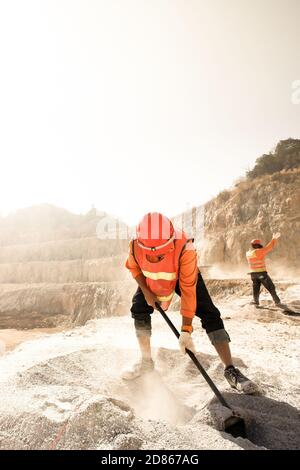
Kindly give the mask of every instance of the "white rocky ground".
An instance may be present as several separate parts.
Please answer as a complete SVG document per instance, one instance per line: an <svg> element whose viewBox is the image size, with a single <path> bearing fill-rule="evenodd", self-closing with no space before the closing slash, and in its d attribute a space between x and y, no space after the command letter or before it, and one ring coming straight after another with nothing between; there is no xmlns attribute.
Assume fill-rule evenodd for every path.
<svg viewBox="0 0 300 470"><path fill-rule="evenodd" d="M248 305L250 298L231 295L218 304L232 341L232 350L237 366L260 385L263 394L256 396L245 396L232 392L223 378L223 370L205 334L197 321L194 336L200 360L233 407L240 411L247 423L249 439L236 439L219 430L220 422L215 419L226 412L213 401L212 393L189 359L179 353L175 337L157 313L153 317L153 343L158 371L133 383L123 383L119 373L139 356L130 315L92 320L86 325L72 330L45 334L23 342L13 350L2 354L0 361L0 448L5 449L187 449L250 449L255 448L278 449L300 449L300 372L299 349L300 343L299 318L287 317L273 310L257 310ZM284 299L297 306L300 295L300 285L287 287ZM180 318L178 313L170 312L172 318L178 326ZM10 341L0 334L3 344ZM263 302L269 303L266 295Z"/></svg>

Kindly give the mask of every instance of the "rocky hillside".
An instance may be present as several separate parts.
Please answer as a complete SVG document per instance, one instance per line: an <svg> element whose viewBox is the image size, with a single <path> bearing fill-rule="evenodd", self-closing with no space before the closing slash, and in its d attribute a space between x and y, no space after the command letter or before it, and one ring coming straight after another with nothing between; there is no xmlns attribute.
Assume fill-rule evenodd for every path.
<svg viewBox="0 0 300 470"><path fill-rule="evenodd" d="M270 264L281 266L297 268L300 255L300 140L290 139L279 142L274 152L258 158L254 167L233 189L223 191L216 197L203 206L195 208L175 219L178 224L186 229L188 233L195 237L201 265L229 265L246 269L245 253L249 246L249 241L254 238L261 238L266 244L270 239L273 232L280 231L282 236L276 249L270 256Z"/></svg>
<svg viewBox="0 0 300 470"><path fill-rule="evenodd" d="M204 238L205 242L202 247L201 258L207 263L228 263L241 264L245 263L245 253L252 238L261 238L267 243L274 232L281 231L282 237L277 248L271 255L273 260L282 262L286 265L296 267L300 256L300 240L299 236L300 226L300 169L294 170L284 171L260 177L250 181L243 182L231 191L225 191L205 205Z"/></svg>

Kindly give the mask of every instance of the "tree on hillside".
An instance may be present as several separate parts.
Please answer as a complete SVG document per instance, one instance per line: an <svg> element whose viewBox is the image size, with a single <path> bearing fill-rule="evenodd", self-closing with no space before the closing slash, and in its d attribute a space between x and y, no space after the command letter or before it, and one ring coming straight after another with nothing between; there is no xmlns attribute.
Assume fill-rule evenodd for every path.
<svg viewBox="0 0 300 470"><path fill-rule="evenodd" d="M253 179L260 176L268 174L272 174L279 171L283 170L287 170L300 167L300 139L289 139L280 141L276 147L274 153L265 154L258 158L253 169L247 172L246 175L248 179Z"/></svg>

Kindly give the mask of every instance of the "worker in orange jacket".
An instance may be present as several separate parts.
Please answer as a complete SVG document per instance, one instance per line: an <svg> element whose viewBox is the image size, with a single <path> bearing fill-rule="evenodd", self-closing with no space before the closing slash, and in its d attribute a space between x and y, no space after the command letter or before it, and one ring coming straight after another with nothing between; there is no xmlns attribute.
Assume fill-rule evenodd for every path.
<svg viewBox="0 0 300 470"><path fill-rule="evenodd" d="M275 304L280 307L283 306L276 292L275 286L267 271L265 259L266 255L272 251L276 244L280 236L280 233L274 233L272 239L264 248L261 239L255 239L251 241L251 249L247 251L246 256L250 270L251 277L253 286L253 304L258 307L259 305L259 299L261 284L270 292Z"/></svg>
<svg viewBox="0 0 300 470"><path fill-rule="evenodd" d="M130 250L126 265L139 287L133 296L131 310L142 359L129 370L123 373L123 379L128 380L136 378L146 372L153 370L154 366L151 353L151 315L155 308L155 303L158 302L164 310L167 310L175 293L181 297L181 309L182 323L179 344L180 349L184 354L186 348L195 352L195 348L192 337L193 327L193 320L195 316L200 318L202 325L225 367L224 375L231 386L246 393L253 393L255 385L234 366L229 346L230 338L226 331L219 311L212 301L197 265L197 255L192 240L187 238L184 232L176 229L168 218L158 213L147 213L138 226L136 233L137 237L130 242Z"/></svg>

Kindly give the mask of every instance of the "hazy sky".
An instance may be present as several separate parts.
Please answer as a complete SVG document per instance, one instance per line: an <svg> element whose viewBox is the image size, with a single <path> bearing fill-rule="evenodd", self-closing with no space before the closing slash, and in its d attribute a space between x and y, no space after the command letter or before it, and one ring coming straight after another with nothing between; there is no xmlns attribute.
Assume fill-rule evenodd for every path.
<svg viewBox="0 0 300 470"><path fill-rule="evenodd" d="M193 204L201 204L228 186L254 164L256 158L272 149L278 140L290 137L300 138L300 106L292 103L292 83L300 78L300 0L5 0L0 0L0 147L1 166L0 211L5 212L21 207L46 202L58 205L77 212L87 211L92 205L121 216L132 224L147 210L160 210L172 216Z"/></svg>

